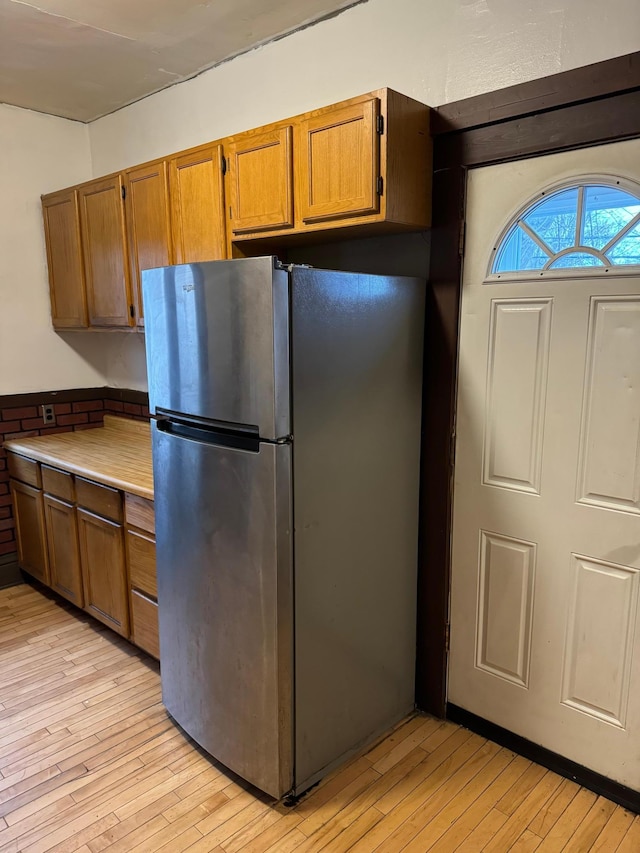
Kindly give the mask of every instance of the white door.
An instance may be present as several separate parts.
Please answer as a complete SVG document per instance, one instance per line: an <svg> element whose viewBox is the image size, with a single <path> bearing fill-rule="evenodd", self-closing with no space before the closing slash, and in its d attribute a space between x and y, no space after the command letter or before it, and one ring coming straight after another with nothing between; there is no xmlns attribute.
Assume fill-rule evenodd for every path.
<svg viewBox="0 0 640 853"><path fill-rule="evenodd" d="M637 219L616 251L596 227L603 210L596 193L574 190L575 212L557 196L558 221L535 217L516 226L508 254L519 239L534 266L545 260L552 269L527 275L488 275L502 228L537 194L544 188L590 180L586 176L627 176L628 182L607 178L602 181L640 196L640 140L631 141L480 169L469 174L467 205L467 244L464 261L455 469L451 616L448 701L627 786L640 790L640 632L638 598L640 579L640 274L634 274L628 255L640 242ZM579 220L587 218L599 274L574 269L554 273L553 267L574 262L576 251L565 250L564 261L550 257L562 248L560 231L575 228L575 243L588 242ZM597 249L615 253L623 266L605 267ZM616 213L622 226L635 216L632 205Z"/></svg>

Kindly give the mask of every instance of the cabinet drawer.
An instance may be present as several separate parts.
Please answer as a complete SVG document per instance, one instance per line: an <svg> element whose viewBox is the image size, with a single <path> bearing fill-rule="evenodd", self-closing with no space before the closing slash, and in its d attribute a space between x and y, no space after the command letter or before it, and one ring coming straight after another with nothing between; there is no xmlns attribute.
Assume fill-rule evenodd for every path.
<svg viewBox="0 0 640 853"><path fill-rule="evenodd" d="M135 526L150 533L155 534L155 523L154 502L150 500L131 494L125 492L125 516L127 525Z"/></svg>
<svg viewBox="0 0 640 853"><path fill-rule="evenodd" d="M156 558L155 540L134 531L128 530L126 537L130 586L157 599Z"/></svg>
<svg viewBox="0 0 640 853"><path fill-rule="evenodd" d="M158 660L160 656L158 624L158 605L147 597L135 591L131 591L131 613L132 631L131 636L132 642L140 647Z"/></svg>
<svg viewBox="0 0 640 853"><path fill-rule="evenodd" d="M40 465L33 460L10 452L8 455L8 461L9 473L11 477L36 488L42 488L42 481L40 469Z"/></svg>
<svg viewBox="0 0 640 853"><path fill-rule="evenodd" d="M54 496L70 502L74 502L75 496L73 478L71 474L42 464L41 468L42 480L42 484L44 491Z"/></svg>
<svg viewBox="0 0 640 853"><path fill-rule="evenodd" d="M76 477L76 501L78 505L104 517L118 522L122 520L122 503L119 491L115 489L95 483L80 477Z"/></svg>

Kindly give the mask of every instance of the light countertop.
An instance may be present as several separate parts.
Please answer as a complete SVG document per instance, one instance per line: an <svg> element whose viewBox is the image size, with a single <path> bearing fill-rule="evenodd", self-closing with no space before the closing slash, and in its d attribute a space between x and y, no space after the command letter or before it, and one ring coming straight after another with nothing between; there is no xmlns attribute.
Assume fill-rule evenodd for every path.
<svg viewBox="0 0 640 853"><path fill-rule="evenodd" d="M148 423L105 414L103 427L79 431L20 439L13 439L5 442L6 449L59 469L87 478L138 496L153 500L153 482L150 427Z"/></svg>

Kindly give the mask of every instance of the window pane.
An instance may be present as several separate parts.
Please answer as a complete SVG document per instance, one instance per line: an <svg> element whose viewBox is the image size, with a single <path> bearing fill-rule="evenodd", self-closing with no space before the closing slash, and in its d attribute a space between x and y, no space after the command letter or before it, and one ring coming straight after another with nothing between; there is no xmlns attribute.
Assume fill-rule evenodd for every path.
<svg viewBox="0 0 640 853"><path fill-rule="evenodd" d="M640 200L628 193L617 188L604 186L590 186L585 188L584 207L584 216L581 243L601 250L630 220L640 212Z"/></svg>
<svg viewBox="0 0 640 853"><path fill-rule="evenodd" d="M538 234L542 239L555 253L575 245L578 191L577 187L555 193L539 203L523 217L528 226Z"/></svg>
<svg viewBox="0 0 640 853"><path fill-rule="evenodd" d="M610 249L607 254L614 264L623 265L636 264L640 264L640 222Z"/></svg>
<svg viewBox="0 0 640 853"><path fill-rule="evenodd" d="M557 269L603 266L603 262L598 258L590 254L578 252L574 252L563 256L553 261L549 268Z"/></svg>
<svg viewBox="0 0 640 853"><path fill-rule="evenodd" d="M517 224L511 228L497 254L493 269L495 273L510 271L541 269L550 258Z"/></svg>

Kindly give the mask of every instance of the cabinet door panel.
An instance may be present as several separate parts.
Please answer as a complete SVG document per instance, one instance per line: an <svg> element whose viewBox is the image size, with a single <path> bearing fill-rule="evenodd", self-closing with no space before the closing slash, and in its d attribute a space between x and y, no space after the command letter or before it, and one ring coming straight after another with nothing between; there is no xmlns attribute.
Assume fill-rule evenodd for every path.
<svg viewBox="0 0 640 853"><path fill-rule="evenodd" d="M33 487L13 480L11 482L18 549L18 561L21 568L45 584L49 584L49 569L46 546L46 539L42 491Z"/></svg>
<svg viewBox="0 0 640 853"><path fill-rule="evenodd" d="M163 161L154 165L128 170L125 176L130 265L137 325L144 325L141 286L141 270L165 266L172 264L168 176L167 163Z"/></svg>
<svg viewBox="0 0 640 853"><path fill-rule="evenodd" d="M69 190L43 197L42 202L48 267L52 320L54 328L82 328L88 326L88 319L81 239L79 208L77 191Z"/></svg>
<svg viewBox="0 0 640 853"><path fill-rule="evenodd" d="M150 537L128 529L126 536L126 541L130 583L131 587L140 590L148 596L157 598L156 553L155 540Z"/></svg>
<svg viewBox="0 0 640 853"><path fill-rule="evenodd" d="M75 508L73 504L45 495L44 504L51 587L60 594L79 607L83 608L84 604Z"/></svg>
<svg viewBox="0 0 640 853"><path fill-rule="evenodd" d="M291 126L277 130L250 136L229 144L230 224L233 234L280 229L293 227L292 159Z"/></svg>
<svg viewBox="0 0 640 853"><path fill-rule="evenodd" d="M170 164L170 196L171 218L175 252L175 262L179 264L226 258L222 145L215 146L183 155L173 159Z"/></svg>
<svg viewBox="0 0 640 853"><path fill-rule="evenodd" d="M378 181L379 171L379 136L376 125L379 108L379 99L373 98L360 104L325 111L320 115L302 121L299 129L300 141L297 152L297 169L299 212L303 224L377 213L379 209Z"/></svg>
<svg viewBox="0 0 640 853"><path fill-rule="evenodd" d="M131 595L131 612L132 632L131 641L159 660L160 654L159 645L158 604L133 589Z"/></svg>
<svg viewBox="0 0 640 853"><path fill-rule="evenodd" d="M123 529L122 525L97 516L83 509L78 509L77 513L80 551L83 579L85 603L85 610L125 637L129 635L129 625Z"/></svg>
<svg viewBox="0 0 640 853"><path fill-rule="evenodd" d="M122 190L123 186L121 176L95 181L80 188L79 192L85 273L90 324L94 326L112 326L119 327L132 325L131 311L132 307Z"/></svg>

